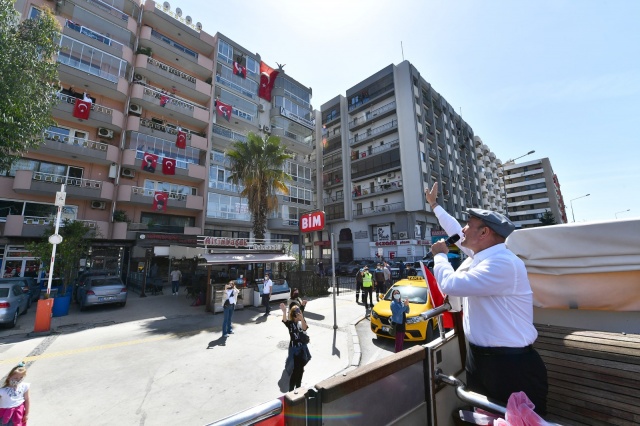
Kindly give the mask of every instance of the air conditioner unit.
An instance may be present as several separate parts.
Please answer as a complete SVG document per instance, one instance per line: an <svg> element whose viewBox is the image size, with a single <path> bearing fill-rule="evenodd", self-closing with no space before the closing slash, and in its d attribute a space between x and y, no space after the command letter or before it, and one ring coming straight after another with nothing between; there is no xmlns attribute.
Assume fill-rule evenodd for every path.
<svg viewBox="0 0 640 426"><path fill-rule="evenodd" d="M268 134L271 132L271 127L268 125L264 125L263 127L263 131Z"/></svg>
<svg viewBox="0 0 640 426"><path fill-rule="evenodd" d="M135 170L128 168L122 168L121 173L122 176L125 177L130 178L134 178L135 176Z"/></svg>
<svg viewBox="0 0 640 426"><path fill-rule="evenodd" d="M395 172L389 172L388 174L387 172L387 177L395 177Z"/></svg>
<svg viewBox="0 0 640 426"><path fill-rule="evenodd" d="M133 81L135 82L139 82L146 83L147 80L146 77L145 77L140 74L134 74L134 78Z"/></svg>
<svg viewBox="0 0 640 426"><path fill-rule="evenodd" d="M98 130L98 136L104 138L110 139L113 138L113 130L112 130L105 128L99 127Z"/></svg>
<svg viewBox="0 0 640 426"><path fill-rule="evenodd" d="M91 208L93 209L97 209L104 210L106 207L106 202L100 201L91 201Z"/></svg>
<svg viewBox="0 0 640 426"><path fill-rule="evenodd" d="M400 239L407 239L408 237L408 233L406 232L399 232L398 234Z"/></svg>
<svg viewBox="0 0 640 426"><path fill-rule="evenodd" d="M132 115L136 116L140 116L142 113L142 107L136 104L130 104L129 107L129 113Z"/></svg>
<svg viewBox="0 0 640 426"><path fill-rule="evenodd" d="M258 107L259 112L264 112L264 106L263 104L259 104Z"/></svg>

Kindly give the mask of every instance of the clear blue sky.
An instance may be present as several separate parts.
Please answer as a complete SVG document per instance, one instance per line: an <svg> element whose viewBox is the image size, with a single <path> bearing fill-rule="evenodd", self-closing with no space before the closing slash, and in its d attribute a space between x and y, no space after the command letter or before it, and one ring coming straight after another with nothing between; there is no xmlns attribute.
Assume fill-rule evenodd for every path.
<svg viewBox="0 0 640 426"><path fill-rule="evenodd" d="M405 56L464 118L502 162L534 149L536 153L521 160L548 157L558 177L571 222L570 200L587 194L591 196L573 201L575 222L613 220L617 211L619 220L640 216L640 0L538 0L534 1L420 0L306 0L260 0L203 2L199 0L172 0L171 9L179 7L210 34L221 32L275 67L276 63L286 64L285 71L299 82L313 88L312 104L317 107L389 64L402 62L401 41Z"/></svg>

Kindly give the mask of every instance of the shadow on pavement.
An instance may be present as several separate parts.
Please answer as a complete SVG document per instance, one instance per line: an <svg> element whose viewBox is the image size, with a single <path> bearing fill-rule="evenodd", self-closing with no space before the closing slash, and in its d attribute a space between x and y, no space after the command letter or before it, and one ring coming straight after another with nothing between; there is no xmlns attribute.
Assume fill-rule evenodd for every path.
<svg viewBox="0 0 640 426"><path fill-rule="evenodd" d="M226 346L226 342L227 338L222 336L217 339L210 342L209 343L207 347L207 349L211 349L217 346Z"/></svg>
<svg viewBox="0 0 640 426"><path fill-rule="evenodd" d="M307 319L317 321L321 321L325 319L325 316L323 315L313 313L305 310L304 315L305 319Z"/></svg>
<svg viewBox="0 0 640 426"><path fill-rule="evenodd" d="M284 393L288 392L289 383L290 375L285 371L287 370L283 368L282 374L281 377L278 382L279 390Z"/></svg>
<svg viewBox="0 0 640 426"><path fill-rule="evenodd" d="M337 348L336 343L337 331L335 328L333 331L332 350L332 355L336 355L339 359L341 355L341 354L339 349Z"/></svg>

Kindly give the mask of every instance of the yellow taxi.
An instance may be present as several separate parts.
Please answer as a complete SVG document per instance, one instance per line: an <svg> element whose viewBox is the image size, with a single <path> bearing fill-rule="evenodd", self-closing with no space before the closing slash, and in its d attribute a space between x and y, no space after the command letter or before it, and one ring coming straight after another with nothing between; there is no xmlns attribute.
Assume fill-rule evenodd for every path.
<svg viewBox="0 0 640 426"><path fill-rule="evenodd" d="M406 316L406 329L404 339L406 341L432 341L437 335L437 319L425 319L426 312L433 308L428 296L427 285L426 281L422 275L422 271L418 271L419 276L410 276L395 283L386 293L383 299L374 305L371 313L370 322L372 331L376 336L395 339L395 335L390 335L391 300L392 290L399 289L401 296L401 300L408 299L410 310Z"/></svg>

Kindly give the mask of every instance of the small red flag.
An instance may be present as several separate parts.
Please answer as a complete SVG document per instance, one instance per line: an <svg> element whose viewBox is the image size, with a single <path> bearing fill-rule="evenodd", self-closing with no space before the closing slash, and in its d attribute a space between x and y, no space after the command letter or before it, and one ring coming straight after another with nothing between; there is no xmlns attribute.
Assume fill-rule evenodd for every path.
<svg viewBox="0 0 640 426"><path fill-rule="evenodd" d="M186 147L186 133L181 130L178 130L176 142L176 147L179 148L185 149Z"/></svg>
<svg viewBox="0 0 640 426"><path fill-rule="evenodd" d="M226 104L218 100L216 102L216 108L217 114L222 116L223 117L228 121L230 121L231 114L233 109L231 105Z"/></svg>
<svg viewBox="0 0 640 426"><path fill-rule="evenodd" d="M85 100L76 99L76 100L73 112L73 116L77 118L87 120L89 117L92 104L91 102L83 101Z"/></svg>
<svg viewBox="0 0 640 426"><path fill-rule="evenodd" d="M143 157L142 164L142 168L143 170L148 172L155 173L155 168L156 170L157 164L158 156L154 154L148 153L145 152Z"/></svg>
<svg viewBox="0 0 640 426"><path fill-rule="evenodd" d="M274 70L263 62L261 62L260 67L260 83L258 96L270 102L271 100L271 92L275 83L276 78L279 73L279 71Z"/></svg>
<svg viewBox="0 0 640 426"><path fill-rule="evenodd" d="M176 160L174 159L165 157L164 159L163 157L162 170L163 174L168 175L175 175Z"/></svg>
<svg viewBox="0 0 640 426"><path fill-rule="evenodd" d="M428 269L425 265L425 263L421 261L420 264L428 285L427 286L430 299L434 308L441 306L444 302L446 296L442 292L438 284L436 279L433 275ZM442 317L443 319L443 326L446 328L454 328L453 320L452 312L445 312Z"/></svg>
<svg viewBox="0 0 640 426"><path fill-rule="evenodd" d="M169 96L165 94L162 94L160 97L160 106L163 107L167 104L169 100Z"/></svg>
<svg viewBox="0 0 640 426"><path fill-rule="evenodd" d="M153 210L160 211L167 211L168 194L167 192L157 191L155 191L154 195L153 206Z"/></svg>

